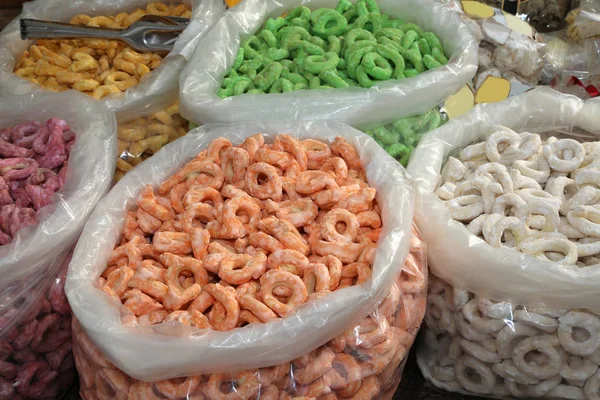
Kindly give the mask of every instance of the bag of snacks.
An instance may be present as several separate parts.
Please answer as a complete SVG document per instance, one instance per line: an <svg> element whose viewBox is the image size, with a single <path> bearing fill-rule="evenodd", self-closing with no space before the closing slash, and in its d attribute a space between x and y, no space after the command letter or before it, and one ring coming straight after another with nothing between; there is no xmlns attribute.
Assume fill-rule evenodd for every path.
<svg viewBox="0 0 600 400"><path fill-rule="evenodd" d="M519 18L529 23L535 29L540 32L551 32L561 30L565 25L565 18L570 6L570 0L475 0L501 10L509 14L515 15Z"/></svg>
<svg viewBox="0 0 600 400"><path fill-rule="evenodd" d="M70 337L70 311L63 289L70 251L94 206L108 189L114 169L114 162L116 122L114 114L98 103L79 93L69 92L57 94L35 94L0 98L0 241L0 298L0 346L2 350L2 372L0 380L0 398L45 398L58 396L73 383L74 373Z"/></svg>
<svg viewBox="0 0 600 400"><path fill-rule="evenodd" d="M100 203L87 225L78 244L68 276L66 289L73 311L88 336L117 367L134 378L149 381L209 373L230 372L285 363L306 354L346 331L376 308L400 272L409 249L413 197L411 184L402 167L369 137L345 125L336 123L280 123L203 126L161 149L153 157L127 174ZM415 286L423 285L424 275L410 270Z"/></svg>
<svg viewBox="0 0 600 400"><path fill-rule="evenodd" d="M179 75L203 34L212 26L226 9L223 0L188 0L175 2L169 1L164 2L147 0L106 0L86 1L38 0L24 5L22 14L5 28L0 34L0 94L22 94L47 90L58 92L70 89L79 90L101 101L121 119L122 115L128 119L141 117L149 112L156 112L169 106L177 100ZM19 19L24 18L68 22L74 24L119 29L124 29L147 14L190 18L190 22L175 43L173 49L168 55L153 53L138 53L123 42L94 39L28 41L21 39Z"/></svg>
<svg viewBox="0 0 600 400"><path fill-rule="evenodd" d="M150 157L166 144L171 142L186 134L190 130L189 122L179 115L179 100L163 110L138 118L126 122L122 120L117 128L118 144L118 148L114 181L117 182L126 173L143 161Z"/></svg>
<svg viewBox="0 0 600 400"><path fill-rule="evenodd" d="M77 320L73 320L73 351L80 378L80 393L84 400L112 395L132 399L156 399L160 398L179 399L193 398L220 399L234 393L241 399L261 398L276 399L289 399L299 396L317 397L325 395L329 398L352 397L364 399L377 398L391 398L400 382L405 357L413 342L425 312L427 275L425 250L417 232L413 229L410 254L407 259L405 269L392 286L383 301L367 316L344 333L303 356L290 362L258 369L202 375L151 382L142 382L126 375L106 359L81 328ZM416 286L412 274L418 274L421 278L421 284Z"/></svg>
<svg viewBox="0 0 600 400"><path fill-rule="evenodd" d="M0 313L0 344L2 359L2 371L0 379L0 399L37 399L60 398L75 382L76 371L72 353L71 330L71 312L64 290L67 268L70 258L70 251L56 256L51 262L51 266L46 273L13 283L9 289L2 292L2 309Z"/></svg>
<svg viewBox="0 0 600 400"><path fill-rule="evenodd" d="M500 103L478 106L471 112L424 137L411 160L409 170L419 184L419 198L415 219L428 245L428 260L433 276L428 295L425 342L418 355L419 366L424 374L434 385L448 390L503 398L597 399L600 394L600 326L598 295L599 236L594 177L598 176L600 102L586 103L572 96L563 95L550 89L538 89Z"/></svg>
<svg viewBox="0 0 600 400"><path fill-rule="evenodd" d="M230 10L203 39L181 77L180 97L183 115L190 120L206 122L226 122L250 120L321 119L333 118L354 125L393 121L399 108L410 115L433 107L473 78L476 68L477 42L455 13L432 0L388 1L358 0L354 3L348 0L296 0L284 3L274 0L246 0Z"/></svg>

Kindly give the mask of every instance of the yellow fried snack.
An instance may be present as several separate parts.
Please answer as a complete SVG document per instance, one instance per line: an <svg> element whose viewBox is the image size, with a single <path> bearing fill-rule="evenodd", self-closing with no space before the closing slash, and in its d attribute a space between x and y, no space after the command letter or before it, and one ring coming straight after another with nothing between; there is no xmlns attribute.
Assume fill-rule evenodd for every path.
<svg viewBox="0 0 600 400"><path fill-rule="evenodd" d="M115 173L114 180L116 182L127 172L140 163L152 155L165 145L179 138L188 132L188 121L179 115L179 101L163 110L146 117L141 118L119 125L118 130L118 143L117 168Z"/></svg>
<svg viewBox="0 0 600 400"><path fill-rule="evenodd" d="M123 92L139 83L141 78L159 66L162 60L161 55L150 53L140 54L121 41L98 39L78 39L76 40L37 40L21 56L15 66L14 73L19 76L32 82L39 84L52 91L77 90L99 99L111 94ZM191 9L185 4L168 4L157 2L151 2L143 9L139 8L130 13L120 13L115 16L99 16L77 15L70 20L71 24L118 29L125 29L145 15L173 16L191 18Z"/></svg>

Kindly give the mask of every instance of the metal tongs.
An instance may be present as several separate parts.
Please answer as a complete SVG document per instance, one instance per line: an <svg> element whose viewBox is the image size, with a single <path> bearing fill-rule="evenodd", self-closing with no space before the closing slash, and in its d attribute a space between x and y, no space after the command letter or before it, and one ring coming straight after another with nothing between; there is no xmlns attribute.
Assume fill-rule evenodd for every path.
<svg viewBox="0 0 600 400"><path fill-rule="evenodd" d="M189 19L178 17L167 17L152 15L146 15L126 29L117 29L85 26L49 21L26 19L20 19L20 30L22 39L60 39L91 38L115 40L123 41L136 50L144 52L168 52L172 50L173 46L179 35L187 26Z"/></svg>

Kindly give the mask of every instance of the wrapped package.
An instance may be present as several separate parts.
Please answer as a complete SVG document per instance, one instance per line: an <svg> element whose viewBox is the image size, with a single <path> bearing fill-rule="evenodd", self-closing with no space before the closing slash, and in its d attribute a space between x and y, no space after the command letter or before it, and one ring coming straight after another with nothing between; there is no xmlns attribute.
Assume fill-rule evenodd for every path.
<svg viewBox="0 0 600 400"><path fill-rule="evenodd" d="M4 291L2 309L0 316L0 342L2 350L2 372L0 380L0 399L36 399L59 398L75 383L76 371L72 354L71 331L71 310L64 292L67 268L70 258L70 251L56 256L52 266L45 274L12 285L12 291ZM26 292L19 290L24 286L29 287Z"/></svg>
<svg viewBox="0 0 600 400"><path fill-rule="evenodd" d="M412 228L411 251L404 270L391 287L383 301L367 316L354 326L325 344L294 360L277 365L231 373L227 372L152 382L142 382L126 375L107 359L103 355L82 329L77 320L73 320L74 345L73 350L80 377L80 393L84 400L113 396L134 399L172 399L195 398L218 399L235 393L240 399L261 398L278 399L302 396L311 397L343 398L356 397L363 399L392 397L400 381L403 363L415 337L424 314L426 300L425 296L427 275L425 249L416 230Z"/></svg>
<svg viewBox="0 0 600 400"><path fill-rule="evenodd" d="M76 249L67 280L66 291L75 315L89 337L115 366L136 379L152 381L177 377L260 368L284 363L306 354L344 332L363 318L382 300L401 268L408 253L410 224L412 220L412 186L400 165L390 157L369 137L347 126L335 123L249 123L241 125L206 125L169 144L144 163L127 174L100 203L84 231ZM137 242L128 212L135 204L134 200L143 191L145 198L152 189L150 184L158 185L195 156L215 139L227 137L235 145L253 136L261 131L267 144L276 133L285 132L289 134L288 140L308 138L330 142L347 140L359 150L352 163L362 165L369 185L377 191L377 200L385 223L377 235L379 239L375 252L371 278L360 284L342 289L310 301L285 317L229 331L200 330L171 322L144 326L129 319L127 309L107 295L112 290L99 290L96 286L109 261L119 259L111 256L116 244L121 242L121 230L127 220L128 237ZM184 232L176 235L185 241ZM171 192L162 186L162 193ZM171 179L181 179L181 173ZM117 282L112 279L111 288Z"/></svg>
<svg viewBox="0 0 600 400"><path fill-rule="evenodd" d="M530 24L536 30L540 32L549 32L561 30L565 25L565 18L570 6L570 0L476 0L514 15Z"/></svg>
<svg viewBox="0 0 600 400"><path fill-rule="evenodd" d="M428 260L433 276L428 295L427 331L418 355L420 369L429 381L442 389L499 398L597 399L599 394L598 360L600 324L597 291L598 264L594 248L598 240L588 224L592 214L578 217L583 210L593 209L594 198L583 199L595 189L581 180L595 172L596 164L589 162L597 157L598 102L586 102L548 89L537 89L500 103L478 106L463 118L457 119L423 138L408 167L419 186L420 200L416 208L416 221L428 245ZM486 192L486 200L479 213L477 187ZM569 146L576 151L569 157Z"/></svg>
<svg viewBox="0 0 600 400"><path fill-rule="evenodd" d="M398 80L391 79L367 82L375 85L367 89L363 87L346 87L349 83L338 82L340 88L333 90L299 90L283 93L250 93L223 99L219 97L222 82L237 60L241 44L250 36L257 33L259 28L270 18L274 19L302 5L314 10L321 7L335 8L339 1L332 0L326 1L303 0L282 3L276 0L246 0L227 12L198 47L188 67L183 71L180 81L180 97L183 116L194 122L231 122L248 120L323 119L333 118L355 126L393 120L399 108L411 114L433 107L472 78L475 71L477 44L469 31L452 11L433 1L412 1L406 2L378 1L377 5L382 14L408 21L407 30L415 24L419 26L416 30L431 31L442 41L436 44L446 52L440 58L450 58L449 63L409 78ZM342 2L340 7L352 7L352 3ZM303 85L301 77L297 84ZM314 41L323 44L323 39ZM335 81L335 76L326 78ZM412 44L406 41L407 48Z"/></svg>
<svg viewBox="0 0 600 400"><path fill-rule="evenodd" d="M179 100L165 109L149 115L125 122L121 121L117 129L118 137L118 143L116 167L114 181L116 182L126 173L156 152L165 145L173 141L186 134L189 129L189 122L179 115Z"/></svg>
<svg viewBox="0 0 600 400"><path fill-rule="evenodd" d="M101 99L102 103L117 114L118 118L124 117L128 120L138 118L150 112L156 112L169 106L177 100L179 75L201 38L224 12L226 7L222 0L194 1L185 1L186 6L191 7L191 21L176 41L172 51L163 59L157 61L161 64L149 72L147 56L131 51L118 63L114 65L113 77L100 75L94 79L87 79L83 76L72 78L72 71L90 73L99 68L104 70L103 61L93 59L95 49L103 50L111 46L109 42L91 43L78 49L88 53L78 55L66 41L55 51L45 48L37 57L32 49L33 62L38 56L48 61L49 65L30 67L31 71L24 65L18 76L13 72L22 55L30 49L32 41L21 40L20 35L19 19L24 18L68 22L75 16L81 16L79 23L86 23L89 17L99 17L97 22L92 22L92 26L105 26L122 29L123 25L115 26L105 16L114 16L121 12L131 13L129 22L122 21L126 26L146 12L161 15L161 4L148 0L110 0L89 2L85 1L48 1L42 0L25 4L23 12L0 33L0 94L23 94L48 90L25 78L38 72L58 82L51 85L52 90L66 90L59 82L62 77L65 84L78 83L72 87ZM90 70L82 64L95 61ZM129 81L133 79L137 83L139 77L139 83L132 87ZM44 68L49 71L41 72Z"/></svg>

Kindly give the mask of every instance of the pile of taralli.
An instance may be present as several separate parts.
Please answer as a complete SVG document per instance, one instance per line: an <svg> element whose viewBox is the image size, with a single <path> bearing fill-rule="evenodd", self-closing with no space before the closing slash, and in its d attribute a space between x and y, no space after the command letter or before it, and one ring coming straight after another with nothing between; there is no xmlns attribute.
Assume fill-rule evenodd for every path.
<svg viewBox="0 0 600 400"><path fill-rule="evenodd" d="M537 2L502 1L501 10L474 0L31 0L0 33L0 400L379 400L474 396L503 399L600 400L600 105L595 64L589 57L599 43L590 37L577 48L564 48L569 32L539 35L529 23L550 31L563 26L567 0L545 12ZM568 24L598 17L591 0L582 0ZM542 81L586 99L537 86ZM420 379L402 378L405 367L421 373Z"/></svg>

